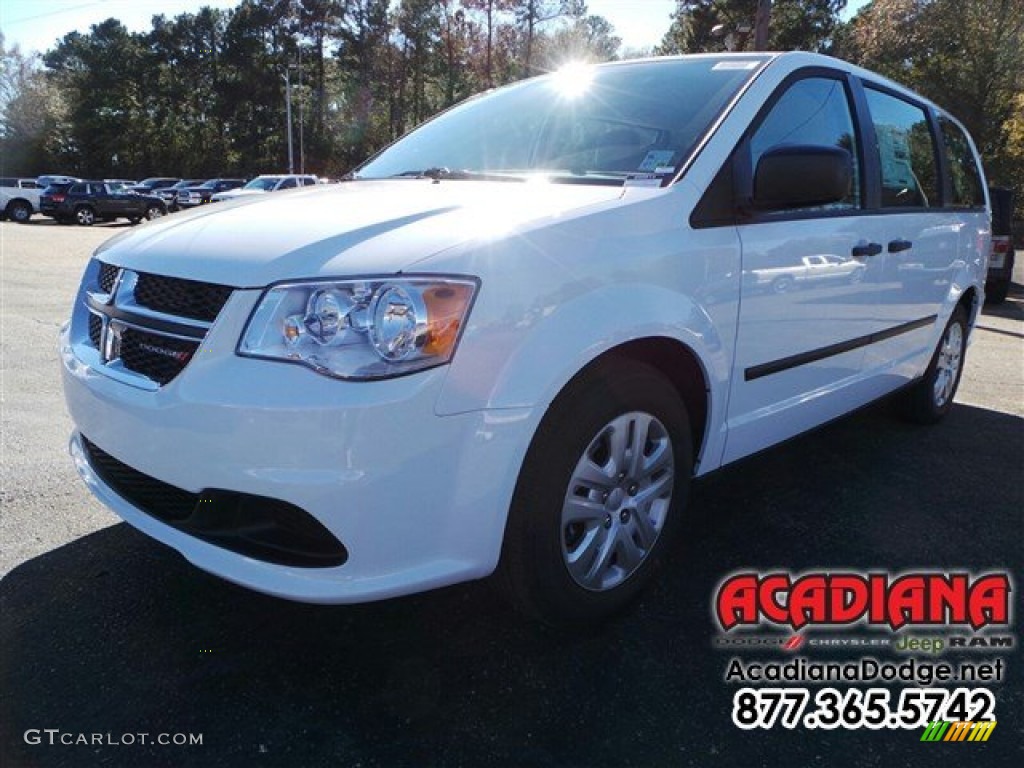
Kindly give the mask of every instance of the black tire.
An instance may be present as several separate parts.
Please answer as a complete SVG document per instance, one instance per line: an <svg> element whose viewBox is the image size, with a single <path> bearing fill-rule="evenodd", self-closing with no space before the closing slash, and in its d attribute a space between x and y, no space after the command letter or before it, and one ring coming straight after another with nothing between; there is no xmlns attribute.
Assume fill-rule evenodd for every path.
<svg viewBox="0 0 1024 768"><path fill-rule="evenodd" d="M771 285L772 292L776 294L783 294L789 292L793 287L795 282L793 278L788 276L784 276L775 279Z"/></svg>
<svg viewBox="0 0 1024 768"><path fill-rule="evenodd" d="M166 215L166 210L162 207L156 205L147 206L145 213L145 218L148 220L152 220L160 217Z"/></svg>
<svg viewBox="0 0 1024 768"><path fill-rule="evenodd" d="M985 304L997 305L1005 302L1009 291L1010 281L1008 277L1006 280L1002 280L994 281L986 285Z"/></svg>
<svg viewBox="0 0 1024 768"><path fill-rule="evenodd" d="M964 367L968 326L967 314L962 305L958 305L942 333L939 343L923 376L902 393L900 404L903 417L912 422L922 424L933 424L941 420L951 409Z"/></svg>
<svg viewBox="0 0 1024 768"><path fill-rule="evenodd" d="M498 579L511 601L523 613L554 625L591 623L605 619L629 605L650 578L679 528L688 493L693 464L689 419L679 395L663 375L646 364L622 360L615 365L601 364L577 377L552 403L535 435L521 469L507 521ZM585 459L598 467L592 448L608 440L608 462L599 469L616 474L614 467L629 464L636 453L623 454L621 463L615 461L610 436L619 419L654 417L645 435L641 462L661 465L646 482L607 476L609 483L620 483L610 494L575 484ZM574 501L596 511L588 522L565 522ZM587 588L580 580L581 572L599 572L603 582ZM619 432L631 440L636 427ZM581 553L570 571L574 547ZM628 563L628 558L640 557L634 564ZM654 495L670 493L669 499ZM666 466L673 474L665 476Z"/></svg>
<svg viewBox="0 0 1024 768"><path fill-rule="evenodd" d="M94 210L90 206L84 205L76 208L74 214L74 219L77 224L84 226L92 226L96 220L96 215Z"/></svg>
<svg viewBox="0 0 1024 768"><path fill-rule="evenodd" d="M12 221L23 224L28 223L33 213L31 205L24 201L17 200L9 203L6 209L6 214Z"/></svg>
<svg viewBox="0 0 1024 768"><path fill-rule="evenodd" d="M142 218L137 216L133 216L128 218L131 225L136 225L140 223L141 219Z"/></svg>

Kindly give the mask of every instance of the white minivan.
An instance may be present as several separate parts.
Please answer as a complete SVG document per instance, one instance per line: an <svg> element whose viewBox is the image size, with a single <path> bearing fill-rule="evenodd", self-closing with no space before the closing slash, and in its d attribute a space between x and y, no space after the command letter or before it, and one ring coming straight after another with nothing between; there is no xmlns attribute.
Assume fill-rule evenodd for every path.
<svg viewBox="0 0 1024 768"><path fill-rule="evenodd" d="M686 520L690 480L896 392L910 417L932 423L949 411L961 375L967 339L982 303L991 228L985 182L972 141L955 118L893 82L831 58L804 53L699 55L570 68L475 97L420 127L363 164L346 183L210 206L129 231L101 245L88 267L60 342L65 393L75 426L70 452L86 485L119 516L211 573L259 591L299 601L345 603L387 598L498 573L514 603L533 616L562 621L598 620L634 598ZM830 265L831 279L795 279L817 263Z"/></svg>

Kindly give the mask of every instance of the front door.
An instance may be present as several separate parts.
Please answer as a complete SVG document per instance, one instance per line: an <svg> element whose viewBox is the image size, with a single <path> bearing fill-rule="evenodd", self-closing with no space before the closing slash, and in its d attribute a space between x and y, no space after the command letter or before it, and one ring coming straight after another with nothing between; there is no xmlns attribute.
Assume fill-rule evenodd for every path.
<svg viewBox="0 0 1024 768"><path fill-rule="evenodd" d="M738 152L748 152L751 173L764 152L783 145L811 145L847 149L853 159L853 182L847 197L838 203L815 208L756 214L738 228L742 246L742 281L738 331L728 413L728 435L724 461L732 461L850 410L851 401L871 399L861 382L866 344L879 327L876 311L880 282L880 244L885 234L884 217L864 213L861 145L851 107L851 93L844 76L816 73L783 85L779 95Z"/></svg>

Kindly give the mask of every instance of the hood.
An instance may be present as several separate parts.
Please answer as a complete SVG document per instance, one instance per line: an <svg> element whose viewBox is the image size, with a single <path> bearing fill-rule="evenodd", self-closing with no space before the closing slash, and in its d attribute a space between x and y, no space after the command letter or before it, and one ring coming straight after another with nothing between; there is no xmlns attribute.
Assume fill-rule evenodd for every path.
<svg viewBox="0 0 1024 768"><path fill-rule="evenodd" d="M266 194L269 190L259 189L250 189L234 188L236 189L225 190L214 194L215 197L227 199L235 197L244 196L259 195Z"/></svg>
<svg viewBox="0 0 1024 768"><path fill-rule="evenodd" d="M582 209L613 202L623 196L623 187L532 183L394 179L354 182L251 196L166 217L128 231L109 240L95 252L103 260L124 268L240 287L259 287L285 280L394 273L449 248L475 239L505 237L530 226L579 214Z"/></svg>

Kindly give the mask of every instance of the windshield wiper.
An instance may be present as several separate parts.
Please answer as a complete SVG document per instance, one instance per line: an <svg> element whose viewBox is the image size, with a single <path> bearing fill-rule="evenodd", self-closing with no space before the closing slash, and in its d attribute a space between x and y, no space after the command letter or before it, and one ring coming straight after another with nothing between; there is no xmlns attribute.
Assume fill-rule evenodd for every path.
<svg viewBox="0 0 1024 768"><path fill-rule="evenodd" d="M438 182L442 180L473 180L496 181L509 181L522 182L526 180L520 176L498 173L479 172L466 170L452 170L446 167L432 167L422 170L411 170L396 174L390 178L408 178L421 179L428 178Z"/></svg>

